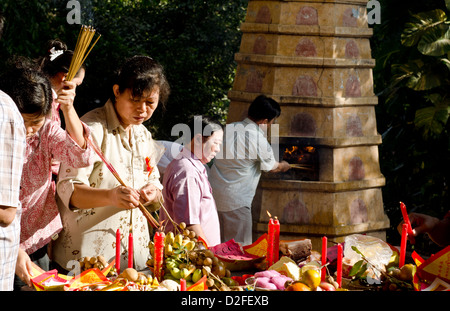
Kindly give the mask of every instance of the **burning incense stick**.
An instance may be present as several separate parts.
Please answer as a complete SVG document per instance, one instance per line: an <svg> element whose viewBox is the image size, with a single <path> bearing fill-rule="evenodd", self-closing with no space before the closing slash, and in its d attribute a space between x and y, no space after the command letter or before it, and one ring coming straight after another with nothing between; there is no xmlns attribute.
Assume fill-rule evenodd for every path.
<svg viewBox="0 0 450 311"><path fill-rule="evenodd" d="M93 141L86 137L86 140L88 144L90 144L99 157L100 157L107 167L119 182L122 186L127 187L117 172L111 164L104 156L102 152ZM159 228L161 226L160 225L151 214L143 205L140 201L139 203L139 208L150 224L155 228Z"/></svg>
<svg viewBox="0 0 450 311"><path fill-rule="evenodd" d="M77 41L74 52L69 69L66 79L67 81L71 81L75 76L78 71L95 45L99 39L101 35L100 34L91 46L89 50L87 50L96 32L96 30L90 26L82 25L78 36Z"/></svg>

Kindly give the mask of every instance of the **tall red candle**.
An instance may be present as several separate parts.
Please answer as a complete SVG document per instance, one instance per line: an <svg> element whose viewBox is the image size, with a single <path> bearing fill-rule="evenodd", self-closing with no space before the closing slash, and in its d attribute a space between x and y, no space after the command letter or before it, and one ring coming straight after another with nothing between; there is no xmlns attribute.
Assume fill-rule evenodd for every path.
<svg viewBox="0 0 450 311"><path fill-rule="evenodd" d="M186 291L186 280L182 278L180 280L180 291Z"/></svg>
<svg viewBox="0 0 450 311"><path fill-rule="evenodd" d="M342 269L343 251L342 244L338 244L337 247L337 268L336 281L340 288L342 285Z"/></svg>
<svg viewBox="0 0 450 311"><path fill-rule="evenodd" d="M267 258L268 266L270 267L273 263L274 245L274 241L275 227L274 222L272 218L270 218L268 228L268 239Z"/></svg>
<svg viewBox="0 0 450 311"><path fill-rule="evenodd" d="M404 223L408 225L407 229L407 233L410 240L412 244L415 244L415 239L413 233L412 228L408 215L405 204L402 202L400 202L400 206L404 222Z"/></svg>
<svg viewBox="0 0 450 311"><path fill-rule="evenodd" d="M164 244L165 234L162 232L156 232L154 236L154 268L153 272L158 281L161 282L162 280L162 268L164 257Z"/></svg>
<svg viewBox="0 0 450 311"><path fill-rule="evenodd" d="M276 216L274 222L274 233L273 252L273 261L274 263L278 262L279 258L279 245L280 229L280 225L279 221Z"/></svg>
<svg viewBox="0 0 450 311"><path fill-rule="evenodd" d="M117 229L116 234L116 254L115 263L116 269L118 274L120 274L120 259L121 247L120 243L121 237L120 229Z"/></svg>
<svg viewBox="0 0 450 311"><path fill-rule="evenodd" d="M327 262L327 237L324 236L322 239L322 256L321 254L322 262L322 267L323 265L321 272L321 280L324 281L325 281L326 271L326 267L324 266Z"/></svg>
<svg viewBox="0 0 450 311"><path fill-rule="evenodd" d="M408 232L407 234L408 229L408 225L403 223L402 228L401 242L400 249L399 268L400 268L404 265L405 261L406 252L407 238Z"/></svg>
<svg viewBox="0 0 450 311"><path fill-rule="evenodd" d="M133 235L131 229L129 233L128 244L128 268L133 268L133 256L134 252L133 247Z"/></svg>

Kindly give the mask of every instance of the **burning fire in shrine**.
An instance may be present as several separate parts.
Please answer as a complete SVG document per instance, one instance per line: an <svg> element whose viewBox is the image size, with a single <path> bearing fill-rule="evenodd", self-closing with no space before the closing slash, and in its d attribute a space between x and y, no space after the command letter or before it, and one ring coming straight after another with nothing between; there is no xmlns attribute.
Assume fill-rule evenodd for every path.
<svg viewBox="0 0 450 311"><path fill-rule="evenodd" d="M291 144L280 144L280 154L282 154L282 159L287 162L291 165L291 169L285 173L281 173L278 177L282 179L299 180L309 180L311 181L318 180L319 172L319 167L318 152L316 147L309 145L303 145L299 144L293 145L291 141Z"/></svg>
<svg viewBox="0 0 450 311"><path fill-rule="evenodd" d="M302 164L309 165L315 152L315 147L309 146L302 147L298 146L289 146L285 148L285 149L283 157L284 160L291 164Z"/></svg>

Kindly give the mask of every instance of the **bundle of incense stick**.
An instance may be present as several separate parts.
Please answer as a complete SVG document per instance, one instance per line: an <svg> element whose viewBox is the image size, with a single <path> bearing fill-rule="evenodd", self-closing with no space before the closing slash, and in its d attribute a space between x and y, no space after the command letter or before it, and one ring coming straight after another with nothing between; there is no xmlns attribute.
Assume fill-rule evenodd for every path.
<svg viewBox="0 0 450 311"><path fill-rule="evenodd" d="M89 50L88 49L95 34L96 30L90 26L82 25L78 36L77 41L74 52L69 69L66 79L67 81L71 81L75 76L78 71L97 42L101 36L100 34L91 46Z"/></svg>
<svg viewBox="0 0 450 311"><path fill-rule="evenodd" d="M127 187L117 172L111 164L105 157L102 152L97 146L90 138L86 137L85 138L87 142L87 143L91 145L91 146L97 154L102 160L111 172L119 182L122 186ZM160 224L143 205L143 204L139 202L139 208L150 224L155 228L159 228Z"/></svg>

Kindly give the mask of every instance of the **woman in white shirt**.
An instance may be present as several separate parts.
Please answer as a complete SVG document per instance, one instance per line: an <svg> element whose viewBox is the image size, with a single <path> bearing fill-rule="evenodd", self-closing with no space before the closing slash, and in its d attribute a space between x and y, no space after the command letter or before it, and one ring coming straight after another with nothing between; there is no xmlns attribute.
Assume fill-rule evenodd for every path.
<svg viewBox="0 0 450 311"><path fill-rule="evenodd" d="M121 270L127 267L128 255L128 236L131 228L134 240L134 267L139 270L145 268L149 253L148 244L150 240L148 222L138 207L139 202L155 207L152 211L156 210L162 197L161 193L162 187L158 170L156 166L165 149L152 139L152 135L142 123L148 120L161 102L165 103L170 92L170 88L161 65L148 56L136 56L128 60L122 68L113 87L113 95L103 107L92 110L81 118L91 128L93 140L101 149L105 157L113 166L127 187L121 185L99 157L93 166L80 169L64 166L60 170L57 190L60 201L60 209L64 228L54 246L54 261L63 268L71 270L69 261L83 257L103 255L109 262L115 257L117 228L121 233ZM146 163L150 159L150 168Z"/></svg>

